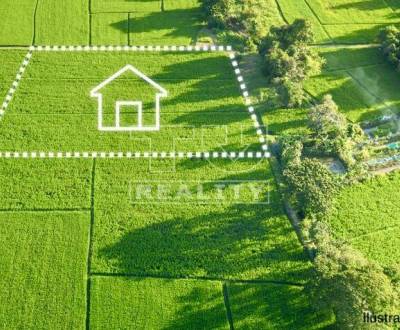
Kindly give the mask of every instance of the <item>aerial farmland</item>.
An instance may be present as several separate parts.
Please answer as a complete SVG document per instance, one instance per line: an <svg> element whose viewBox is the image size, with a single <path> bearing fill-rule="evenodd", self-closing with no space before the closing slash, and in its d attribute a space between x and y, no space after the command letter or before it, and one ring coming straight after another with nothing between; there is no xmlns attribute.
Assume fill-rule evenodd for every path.
<svg viewBox="0 0 400 330"><path fill-rule="evenodd" d="M400 0L162 0L0 0L0 46L0 329L371 329L396 329L400 323L400 238Z"/></svg>

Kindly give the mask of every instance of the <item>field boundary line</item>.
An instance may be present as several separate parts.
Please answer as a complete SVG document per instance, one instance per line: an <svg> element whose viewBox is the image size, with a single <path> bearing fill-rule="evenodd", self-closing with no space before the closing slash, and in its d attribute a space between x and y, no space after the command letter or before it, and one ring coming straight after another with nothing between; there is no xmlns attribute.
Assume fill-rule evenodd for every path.
<svg viewBox="0 0 400 330"><path fill-rule="evenodd" d="M255 151L239 152L235 151L213 152L202 151L190 152L99 152L95 151L87 152L48 152L42 151L38 152L34 151L25 151L21 152L17 151L10 152L6 151L0 151L0 158L13 159L19 158L26 159L37 159L35 158L44 159L48 158L55 159L73 158L75 159L84 158L88 159L105 158L114 158L139 159L143 158L148 159L155 159L159 158L164 159L187 159L185 158L194 159L216 159L220 158L225 159L256 159L269 158L271 153L264 151Z"/></svg>
<svg viewBox="0 0 400 330"><path fill-rule="evenodd" d="M96 272L91 272L90 276L99 277L125 277L141 279L146 278L156 279L175 280L187 280L210 281L219 282L223 283L244 284L265 285L269 284L280 285L294 286L299 287L304 287L304 283L293 282L289 281L269 280L256 279L252 280L238 279L230 279L218 277L211 277L189 276L168 276L144 274L144 275L129 273L118 273Z"/></svg>
<svg viewBox="0 0 400 330"><path fill-rule="evenodd" d="M361 238L373 235L377 233L379 233L387 231L391 231L395 229L397 229L400 227L397 225L393 225L391 226L380 228L378 229L368 233L362 234L346 239L344 239L350 242L354 242L353 241L358 239Z"/></svg>
<svg viewBox="0 0 400 330"><path fill-rule="evenodd" d="M36 2L33 14L33 31L32 40L32 44L35 44L36 38L36 23L37 13L39 2L41 0L36 0Z"/></svg>
<svg viewBox="0 0 400 330"><path fill-rule="evenodd" d="M261 122L255 111L248 89L243 76L239 67L239 64L233 51L229 55L233 69L240 87L244 101L245 105L246 106L252 120L261 145L263 151L267 151L268 148L262 127L264 127Z"/></svg>
<svg viewBox="0 0 400 330"><path fill-rule="evenodd" d="M229 291L226 282L223 282L222 285L222 292L224 300L225 310L226 308L226 314L230 328L230 330L234 330L234 327L233 316L230 304L229 295Z"/></svg>
<svg viewBox="0 0 400 330"><path fill-rule="evenodd" d="M289 22L286 18L284 14L280 4L278 0L275 0L276 5L279 13L284 23L289 24Z"/></svg>
<svg viewBox="0 0 400 330"><path fill-rule="evenodd" d="M90 320L91 298L91 264L93 249L94 222L95 220L95 204L94 200L95 196L95 181L96 163L96 159L93 159L91 175L91 179L90 202L90 217L88 239L88 243L87 266L87 276L86 299L86 329L89 330L90 328Z"/></svg>
<svg viewBox="0 0 400 330"><path fill-rule="evenodd" d="M29 64L33 54L33 50L29 49L23 60L23 61L17 72L16 76L10 88L9 89L0 109L0 120L1 120L5 113L20 83L24 73L26 70Z"/></svg>
<svg viewBox="0 0 400 330"><path fill-rule="evenodd" d="M70 213L68 212L75 213L85 213L90 212L90 208L28 208L24 209L10 208L6 208L4 209L0 209L0 213L52 213L56 212L61 213Z"/></svg>
<svg viewBox="0 0 400 330"><path fill-rule="evenodd" d="M320 18L319 17L312 7L308 2L307 0L303 0L306 5L309 9L318 22L321 27L333 44L335 44L335 41L330 34L329 34Z"/></svg>

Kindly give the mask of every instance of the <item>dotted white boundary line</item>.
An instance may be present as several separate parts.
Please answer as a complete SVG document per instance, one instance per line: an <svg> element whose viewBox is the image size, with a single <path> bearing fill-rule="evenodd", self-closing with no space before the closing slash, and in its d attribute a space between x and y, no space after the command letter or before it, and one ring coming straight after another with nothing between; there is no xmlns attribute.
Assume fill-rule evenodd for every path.
<svg viewBox="0 0 400 330"><path fill-rule="evenodd" d="M244 152L92 152L39 152L34 152L0 152L0 158L76 158L147 158L180 159L187 158L210 159L224 158L227 159L255 159L270 158L270 152L250 152L252 151Z"/></svg>
<svg viewBox="0 0 400 330"><path fill-rule="evenodd" d="M33 52L34 51L30 49L27 54L26 54L20 67L19 68L14 81L9 89L0 109L0 120L2 119L9 105L9 104L13 97L18 87L24 73L31 60Z"/></svg>
<svg viewBox="0 0 400 330"><path fill-rule="evenodd" d="M234 52L230 52L229 57L238 81L244 100L244 102L247 107L248 112L249 112L258 136L260 142L262 146L262 150L266 151L268 148L264 135L262 131L260 122L258 117L253 106L252 107L252 102L245 82L240 70L239 65Z"/></svg>
<svg viewBox="0 0 400 330"><path fill-rule="evenodd" d="M230 159L243 158L266 158L270 157L267 144L261 128L261 125L252 105L248 90L237 61L236 56L231 46L171 46L167 45L163 46L66 46L55 46L30 46L28 51L17 73L16 78L11 86L0 110L0 120L1 120L13 96L32 57L34 51L78 52L91 51L187 51L191 52L196 51L203 51L208 52L216 51L223 52L228 51L230 60L237 78L246 105L249 112L261 144L263 152L124 152L22 152L0 152L0 158L207 158L226 158Z"/></svg>
<svg viewBox="0 0 400 330"><path fill-rule="evenodd" d="M100 51L187 51L191 52L196 51L203 51L208 52L217 51L221 52L227 51L229 52L233 50L231 46L216 45L206 46L208 45L200 46L183 46L167 45L163 46L159 45L126 46L101 45L97 46L68 46L64 45L44 46L29 46L30 51L46 51L69 52Z"/></svg>

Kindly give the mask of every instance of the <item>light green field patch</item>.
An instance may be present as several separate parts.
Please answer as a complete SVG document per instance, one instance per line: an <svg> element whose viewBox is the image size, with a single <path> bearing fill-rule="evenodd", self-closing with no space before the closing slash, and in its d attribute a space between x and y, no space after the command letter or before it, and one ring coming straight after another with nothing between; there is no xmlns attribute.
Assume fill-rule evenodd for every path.
<svg viewBox="0 0 400 330"><path fill-rule="evenodd" d="M36 4L36 0L21 0L17 1L13 0L2 0L0 3L0 13L2 13L2 18L0 21L0 45L29 45L32 43L34 27L34 12Z"/></svg>
<svg viewBox="0 0 400 330"><path fill-rule="evenodd" d="M15 78L18 70L21 65L24 58L27 52L24 50L1 50L0 53L0 102L2 103L11 86L11 85Z"/></svg>
<svg viewBox="0 0 400 330"><path fill-rule="evenodd" d="M234 328L239 329L302 329L306 330L313 329L321 329L334 322L329 312L323 312L320 308L314 309L310 304L309 298L302 287L276 284L229 284L228 289Z"/></svg>
<svg viewBox="0 0 400 330"><path fill-rule="evenodd" d="M121 329L121 327L131 329L229 329L224 302L221 283L209 281L151 279L140 279L120 277L93 277L92 281L91 302L91 329L104 329L104 325L107 324L107 329Z"/></svg>
<svg viewBox="0 0 400 330"><path fill-rule="evenodd" d="M95 210L96 215L92 272L127 273L140 276L195 277L290 280L303 282L307 276L310 266L293 230L282 209L267 162L215 160L210 162L204 160L168 161L111 161L102 160L97 163ZM236 186L240 190L237 196L232 189ZM254 195L251 184L255 189L261 193ZM218 189L222 184L222 190L219 195Z"/></svg>
<svg viewBox="0 0 400 330"><path fill-rule="evenodd" d="M276 109L270 109L265 112L262 116L263 123L267 128L268 134L275 135L298 135L310 133L307 127L307 116L308 110L302 108L294 109L290 109L278 108Z"/></svg>
<svg viewBox="0 0 400 330"><path fill-rule="evenodd" d="M200 6L200 1L198 0L163 0L164 6L164 10L168 10L185 9L199 8Z"/></svg>
<svg viewBox="0 0 400 330"><path fill-rule="evenodd" d="M89 36L89 16L87 0L77 0L65 2L64 1L40 0L37 7L36 21L35 44L40 45L79 45L88 44Z"/></svg>
<svg viewBox="0 0 400 330"><path fill-rule="evenodd" d="M383 101L379 99L364 88L345 71L338 71L311 78L306 84L306 90L311 94L318 99L322 99L323 95L330 94L333 96L334 101L338 104L339 108L347 117L351 121L355 122L372 119L378 117L387 111L387 106Z"/></svg>
<svg viewBox="0 0 400 330"><path fill-rule="evenodd" d="M367 23L371 24L378 23L399 22L399 18L387 4L384 0L371 0L367 1L349 0L306 0L320 19L324 24L335 23L341 23L346 24L350 22L353 24L362 23Z"/></svg>
<svg viewBox="0 0 400 330"><path fill-rule="evenodd" d="M378 47L368 48L353 48L327 47L317 49L319 53L326 61L326 63L323 70L328 71L343 70L366 66L368 65L381 64L386 60L382 57L382 53Z"/></svg>
<svg viewBox="0 0 400 330"><path fill-rule="evenodd" d="M220 151L224 148L234 151L242 151L251 145L253 150L260 150L259 142L252 122L244 104L238 84L227 55L223 53L160 53L147 52L145 57L142 52L88 53L43 53L34 53L32 61L9 108L0 128L1 147L2 151L116 151L134 152L139 151ZM131 64L155 81L168 91L168 97L161 99L161 130L157 132L103 132L98 130L98 101L90 96L90 90L127 64ZM110 125L116 125L115 105L117 101L141 101L144 106L144 123L155 124L154 103L156 91L131 73L122 77L103 89L104 121ZM137 122L138 114L135 108L127 108L123 116L131 126Z"/></svg>
<svg viewBox="0 0 400 330"><path fill-rule="evenodd" d="M376 66L355 68L348 71L356 81L373 95L378 97L385 102L386 107L384 110L384 114L400 113L400 98L398 88L400 84L400 77L397 71L395 70L389 65L385 63L385 64Z"/></svg>
<svg viewBox="0 0 400 330"><path fill-rule="evenodd" d="M400 181L400 173L379 177L362 184L354 185L343 190L335 203L335 207L333 212L329 219L332 227L339 236L347 239L351 239L358 236L372 233L390 227L394 227L398 225L400 220L395 215L397 210L400 206L398 185Z"/></svg>
<svg viewBox="0 0 400 330"><path fill-rule="evenodd" d="M91 38L92 44L97 45L128 45L128 13L100 13L98 14L93 14L91 24Z"/></svg>
<svg viewBox="0 0 400 330"><path fill-rule="evenodd" d="M125 12L123 13L132 12L157 12L161 11L161 0L128 0L130 1L122 0L91 0L91 13L107 12L105 13L113 12Z"/></svg>
<svg viewBox="0 0 400 330"><path fill-rule="evenodd" d="M323 25L331 37L336 43L349 44L362 44L379 43L378 38L380 30L387 26L383 24L334 24L330 25Z"/></svg>
<svg viewBox="0 0 400 330"><path fill-rule="evenodd" d="M390 265L394 266L398 265L399 248L399 236L398 227L400 223L400 219L396 215L400 207L399 189L400 177L400 173L397 172L389 175L377 177L366 182L345 188L336 200L334 209L328 220L335 233L340 237L348 241L350 241L366 255L384 265Z"/></svg>
<svg viewBox="0 0 400 330"><path fill-rule="evenodd" d="M45 212L37 213L1 213L0 214L0 243L2 251L0 259L0 323L3 329L81 329L85 327L86 302L86 271L87 243L89 219L89 213L62 213L58 212L50 213Z"/></svg>
<svg viewBox="0 0 400 330"><path fill-rule="evenodd" d="M90 204L91 160L56 160L52 159L42 160L37 159L33 160L19 159L1 159L0 164L0 196L1 204L0 209L15 209L19 210L30 209L54 209L89 208Z"/></svg>
<svg viewBox="0 0 400 330"><path fill-rule="evenodd" d="M142 13L140 12L130 14L129 28L130 34L130 44L135 45L149 44L150 45L183 45L192 44L196 38L197 34L201 28L200 17L200 11L196 8L192 9L176 9L163 12Z"/></svg>
<svg viewBox="0 0 400 330"><path fill-rule="evenodd" d="M365 256L377 262L383 266L400 267L399 257L400 259L400 253L399 249L400 243L400 230L397 223L394 228L373 232L365 236L360 236L350 241L354 247L363 252Z"/></svg>
<svg viewBox="0 0 400 330"><path fill-rule="evenodd" d="M282 0L277 0L280 6L284 16L290 23L297 19L306 19L311 22L315 38L316 43L330 43L332 42L323 27L310 9L304 1Z"/></svg>

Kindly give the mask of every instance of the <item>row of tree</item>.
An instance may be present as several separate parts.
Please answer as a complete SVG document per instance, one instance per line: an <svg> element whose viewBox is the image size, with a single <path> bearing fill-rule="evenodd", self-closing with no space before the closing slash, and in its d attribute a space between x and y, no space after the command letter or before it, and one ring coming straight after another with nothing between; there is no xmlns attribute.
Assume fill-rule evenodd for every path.
<svg viewBox="0 0 400 330"><path fill-rule="evenodd" d="M280 103L289 108L302 105L306 98L306 94L303 87L304 83L310 76L320 74L324 60L320 57L316 51L309 46L314 41L314 37L310 23L301 19L297 19L291 24L271 28L269 34L263 38L258 47L259 52L264 59L264 72L274 86Z"/></svg>

